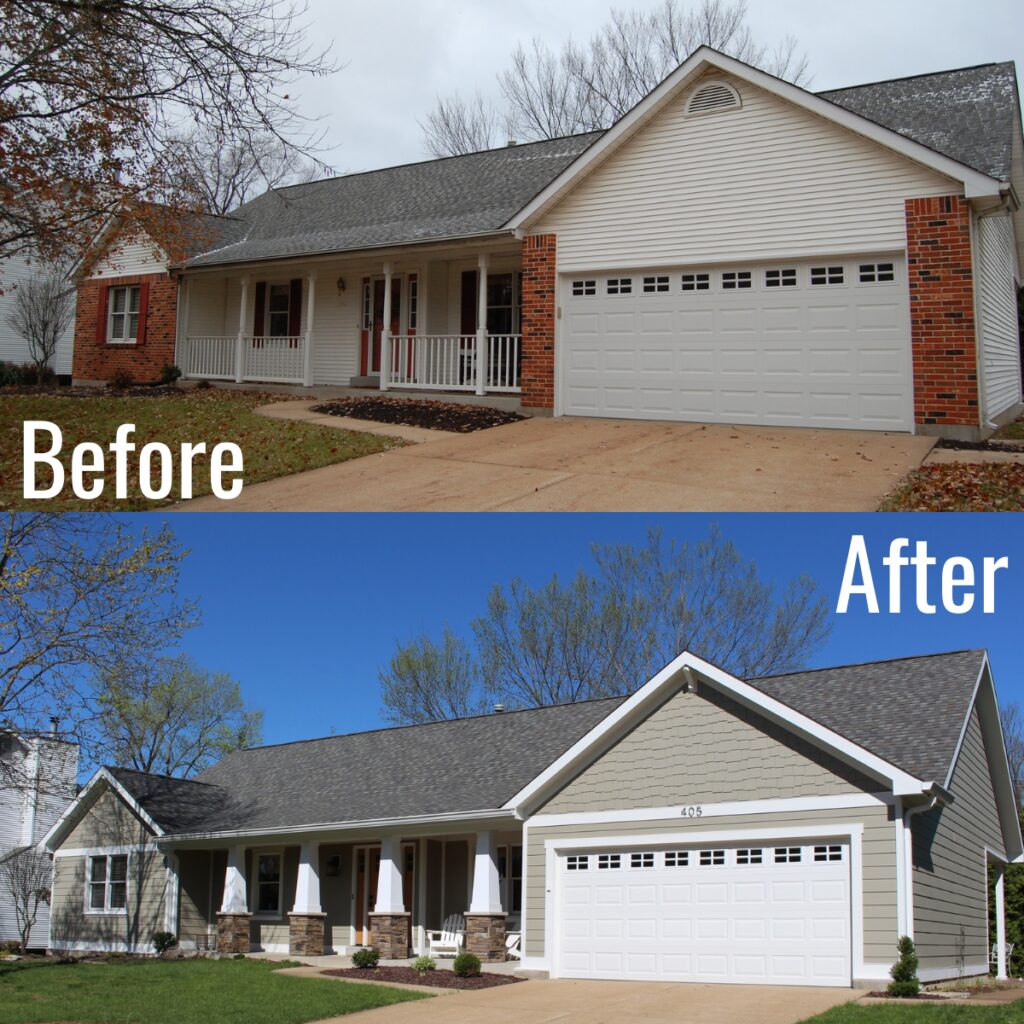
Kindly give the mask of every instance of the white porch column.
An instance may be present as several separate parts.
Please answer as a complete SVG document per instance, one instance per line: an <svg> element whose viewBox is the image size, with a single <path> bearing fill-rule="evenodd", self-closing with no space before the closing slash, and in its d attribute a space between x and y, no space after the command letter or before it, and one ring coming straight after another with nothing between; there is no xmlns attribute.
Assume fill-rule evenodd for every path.
<svg viewBox="0 0 1024 1024"><path fill-rule="evenodd" d="M241 282L239 317L235 357L235 382L240 384L244 381L245 332L249 302L249 277L242 277Z"/></svg>
<svg viewBox="0 0 1024 1024"><path fill-rule="evenodd" d="M309 273L307 280L307 307L303 357L303 374L305 387L312 387L314 382L313 343L316 273Z"/></svg>
<svg viewBox="0 0 1024 1024"><path fill-rule="evenodd" d="M375 914L405 914L402 879L401 858L401 844L398 836L386 836L381 839L381 853L376 897Z"/></svg>
<svg viewBox="0 0 1024 1024"><path fill-rule="evenodd" d="M245 870L245 847L237 846L229 848L221 913L226 914L243 914L248 913L248 903Z"/></svg>
<svg viewBox="0 0 1024 1024"><path fill-rule="evenodd" d="M179 931L180 866L178 856L168 853L165 857L165 930L177 936Z"/></svg>
<svg viewBox="0 0 1024 1024"><path fill-rule="evenodd" d="M190 319L191 282L189 278L185 277L180 279L179 291L178 318L176 336L175 364L187 375L187 365L189 361L188 342L188 330Z"/></svg>
<svg viewBox="0 0 1024 1024"><path fill-rule="evenodd" d="M391 364L391 334L392 278L393 268L391 263L385 263L383 267L384 279L383 317L381 338L379 390L387 391L390 380ZM383 869L383 854L382 856L382 871Z"/></svg>
<svg viewBox="0 0 1024 1024"><path fill-rule="evenodd" d="M995 866L996 879L995 884L995 905L997 956L997 979L1002 980L1008 979L1008 969L1006 953L1005 889L1005 865L1000 863Z"/></svg>
<svg viewBox="0 0 1024 1024"><path fill-rule="evenodd" d="M483 831L476 834L471 905L468 914L502 914L500 885L495 835L494 831Z"/></svg>
<svg viewBox="0 0 1024 1024"><path fill-rule="evenodd" d="M294 905L291 913L300 914L321 914L319 867L319 843L308 842L301 845Z"/></svg>
<svg viewBox="0 0 1024 1024"><path fill-rule="evenodd" d="M478 258L478 303L476 349L476 395L483 395L485 391L487 364L487 300L489 255L481 254Z"/></svg>

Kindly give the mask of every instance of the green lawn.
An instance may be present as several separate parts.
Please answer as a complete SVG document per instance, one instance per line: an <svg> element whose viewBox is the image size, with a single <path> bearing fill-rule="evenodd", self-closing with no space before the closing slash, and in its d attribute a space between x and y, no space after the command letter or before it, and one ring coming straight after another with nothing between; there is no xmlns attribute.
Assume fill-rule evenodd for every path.
<svg viewBox="0 0 1024 1024"><path fill-rule="evenodd" d="M972 1006L959 1003L950 1004L930 1002L899 1004L877 1004L871 1005L845 1004L808 1020L803 1024L1020 1024L1024 1019L1024 999L1014 1003L1002 1006Z"/></svg>
<svg viewBox="0 0 1024 1024"><path fill-rule="evenodd" d="M180 498L178 467L181 443L206 443L208 454L218 442L234 442L240 446L244 457L244 483L250 484L387 450L401 444L395 439L291 421L276 420L255 415L253 409L274 400L271 396L217 389L189 390L170 395L81 397L56 394L0 394L0 509L131 511L164 506ZM71 464L71 449L79 442L92 441L105 450L107 466L103 495L93 501L75 498L68 474L63 495L59 499L26 501L23 496L23 421L45 420L56 424L64 434L60 460L67 471ZM148 442L164 442L173 452L176 468L172 493L165 501L146 500L139 489L137 473L129 473L127 500L116 500L112 458L107 449L119 425L134 422L137 432L129 438L137 447L127 464L137 466L138 451ZM194 465L194 498L210 493L208 456L197 456ZM39 485L49 484L51 476L36 473ZM47 450L49 434L41 437L39 447Z"/></svg>
<svg viewBox="0 0 1024 1024"><path fill-rule="evenodd" d="M74 1021L83 1024L232 1024L296 1024L427 997L431 995L381 986L279 976L271 972L281 964L249 960L198 960L89 964L0 964L0 1024L24 1024L28 1022Z"/></svg>

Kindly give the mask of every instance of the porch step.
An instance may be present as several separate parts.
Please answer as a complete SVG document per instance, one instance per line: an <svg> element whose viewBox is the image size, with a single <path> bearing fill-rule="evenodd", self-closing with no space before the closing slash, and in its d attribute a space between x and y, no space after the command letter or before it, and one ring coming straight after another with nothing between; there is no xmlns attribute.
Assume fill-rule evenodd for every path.
<svg viewBox="0 0 1024 1024"><path fill-rule="evenodd" d="M379 389L380 383L379 376L375 375L373 376L355 376L350 379L349 386L355 388L368 388Z"/></svg>

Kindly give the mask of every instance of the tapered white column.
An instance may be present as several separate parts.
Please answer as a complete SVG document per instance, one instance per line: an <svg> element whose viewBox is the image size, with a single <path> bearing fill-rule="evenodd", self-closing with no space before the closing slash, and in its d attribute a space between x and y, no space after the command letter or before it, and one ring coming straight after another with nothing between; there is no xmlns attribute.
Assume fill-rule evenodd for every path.
<svg viewBox="0 0 1024 1024"><path fill-rule="evenodd" d="M313 363L315 293L316 287L316 275L311 273L307 279L307 304L303 360L304 387L312 387L314 382L314 361Z"/></svg>
<svg viewBox="0 0 1024 1024"><path fill-rule="evenodd" d="M497 857L497 849L494 831L483 831L476 834L472 896L469 914L502 914L503 910L501 903L500 882Z"/></svg>
<svg viewBox="0 0 1024 1024"><path fill-rule="evenodd" d="M238 846L229 848L221 913L228 914L243 914L248 912L248 903L245 870L245 847Z"/></svg>
<svg viewBox="0 0 1024 1024"><path fill-rule="evenodd" d="M384 276L384 292L383 303L384 307L381 334L380 371L379 388L382 392L388 390L391 368L391 335L392 275L393 269L391 263L385 263L383 268Z"/></svg>
<svg viewBox="0 0 1024 1024"><path fill-rule="evenodd" d="M485 254L481 254L478 259L478 303L476 349L476 395L483 395L485 391L487 360L487 303L489 256Z"/></svg>
<svg viewBox="0 0 1024 1024"><path fill-rule="evenodd" d="M295 901L292 912L296 914L321 914L321 907L319 869L319 843L309 842L301 845L296 886Z"/></svg>
<svg viewBox="0 0 1024 1024"><path fill-rule="evenodd" d="M399 914L405 912L403 892L401 862L401 846L399 838L394 836L381 838L381 852L375 910L375 914Z"/></svg>
<svg viewBox="0 0 1024 1024"><path fill-rule="evenodd" d="M1008 969L1006 951L1005 891L1005 866L1000 863L995 866L995 905L997 956L997 979L1004 980L1008 979Z"/></svg>
<svg viewBox="0 0 1024 1024"><path fill-rule="evenodd" d="M249 277L243 277L241 281L239 318L238 323L238 333L236 341L235 362L235 383L243 383L244 373L245 333L249 301Z"/></svg>

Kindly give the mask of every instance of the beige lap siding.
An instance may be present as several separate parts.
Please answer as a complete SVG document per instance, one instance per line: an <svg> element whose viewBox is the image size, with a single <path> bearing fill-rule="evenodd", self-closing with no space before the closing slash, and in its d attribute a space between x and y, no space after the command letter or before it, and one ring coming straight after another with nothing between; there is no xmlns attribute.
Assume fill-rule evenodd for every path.
<svg viewBox="0 0 1024 1024"><path fill-rule="evenodd" d="M541 957L545 955L546 888L552 881L545 879L545 842L549 839L579 839L617 835L655 837L659 835L684 833L695 838L707 832L735 831L741 833L758 829L819 828L827 834L830 825L864 824L863 843L864 955L866 964L891 965L897 938L896 867L895 828L886 806L820 810L780 814L740 815L706 818L695 824L676 818L660 821L637 821L614 825L603 823L581 825L529 826L525 858L526 956Z"/></svg>
<svg viewBox="0 0 1024 1024"><path fill-rule="evenodd" d="M215 925L217 906L212 905L211 883L213 879L214 851L198 850L186 850L178 853L179 886L178 937L183 944L193 943L208 936Z"/></svg>
<svg viewBox="0 0 1024 1024"><path fill-rule="evenodd" d="M949 968L952 975L972 965L987 965L989 943L985 846L1003 855L1004 850L983 737L976 709L973 713L949 788L954 798L952 805L912 817L914 865L913 882L915 938L923 970Z"/></svg>

